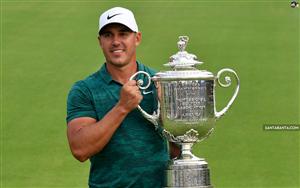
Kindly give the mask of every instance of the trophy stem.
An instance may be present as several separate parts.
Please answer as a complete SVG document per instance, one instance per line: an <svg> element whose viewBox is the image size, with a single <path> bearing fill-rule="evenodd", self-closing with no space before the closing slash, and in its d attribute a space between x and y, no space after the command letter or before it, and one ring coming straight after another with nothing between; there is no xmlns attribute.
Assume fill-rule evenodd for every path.
<svg viewBox="0 0 300 188"><path fill-rule="evenodd" d="M192 151L192 149L193 143L177 143L180 147L180 156L176 159L181 160L202 160L200 159L194 155L193 155L191 151Z"/></svg>

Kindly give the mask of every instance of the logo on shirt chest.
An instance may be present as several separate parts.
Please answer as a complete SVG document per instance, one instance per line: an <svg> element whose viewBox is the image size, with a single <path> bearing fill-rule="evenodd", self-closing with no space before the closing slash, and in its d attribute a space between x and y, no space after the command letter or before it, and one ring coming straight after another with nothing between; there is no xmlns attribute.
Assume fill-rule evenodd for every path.
<svg viewBox="0 0 300 188"><path fill-rule="evenodd" d="M145 91L145 90L142 92L144 95L153 94L153 91Z"/></svg>

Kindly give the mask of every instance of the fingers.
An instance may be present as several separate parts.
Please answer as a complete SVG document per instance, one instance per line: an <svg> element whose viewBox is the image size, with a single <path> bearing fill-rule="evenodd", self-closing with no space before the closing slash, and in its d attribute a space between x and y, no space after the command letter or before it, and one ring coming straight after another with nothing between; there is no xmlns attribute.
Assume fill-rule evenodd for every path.
<svg viewBox="0 0 300 188"><path fill-rule="evenodd" d="M137 85L137 81L135 80L131 80L129 81L123 85L123 88L133 90L139 90L138 86Z"/></svg>
<svg viewBox="0 0 300 188"><path fill-rule="evenodd" d="M124 108L128 110L128 112L129 112L138 106L142 99L143 98L139 89L137 85L135 80L131 80L124 84L123 86L120 93L120 98L119 102Z"/></svg>
<svg viewBox="0 0 300 188"><path fill-rule="evenodd" d="M123 85L122 91L123 90L125 90L126 93L134 93L132 94L136 93L140 93L139 86L138 88L137 83L135 80L131 80L129 81Z"/></svg>
<svg viewBox="0 0 300 188"><path fill-rule="evenodd" d="M123 85L127 85L132 86L137 86L137 81L135 80L129 80L128 82Z"/></svg>

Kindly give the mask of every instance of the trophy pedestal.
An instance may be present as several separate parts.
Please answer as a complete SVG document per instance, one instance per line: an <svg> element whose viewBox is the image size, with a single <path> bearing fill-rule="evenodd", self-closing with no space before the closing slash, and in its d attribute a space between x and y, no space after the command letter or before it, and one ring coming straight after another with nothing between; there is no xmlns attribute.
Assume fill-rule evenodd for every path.
<svg viewBox="0 0 300 188"><path fill-rule="evenodd" d="M169 163L167 170L165 170L165 175L166 179L165 184L165 188L213 188L213 187L210 183L210 175L207 163L203 160L196 161L180 160L176 161L175 159L175 163L174 165L174 160Z"/></svg>
<svg viewBox="0 0 300 188"><path fill-rule="evenodd" d="M214 188L210 183L210 172L208 167L208 163L203 159L198 158L190 152L192 145L191 143L187 144L188 143L181 143L181 155L177 158L169 161L167 168L165 171L165 179L164 188Z"/></svg>

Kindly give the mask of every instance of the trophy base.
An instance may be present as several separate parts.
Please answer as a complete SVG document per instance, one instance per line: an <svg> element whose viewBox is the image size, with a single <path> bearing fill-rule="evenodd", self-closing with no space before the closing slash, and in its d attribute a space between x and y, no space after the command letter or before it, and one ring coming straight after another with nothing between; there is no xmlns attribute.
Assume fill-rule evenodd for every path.
<svg viewBox="0 0 300 188"><path fill-rule="evenodd" d="M210 183L210 173L207 162L203 159L200 159L196 157L195 157L191 159L178 159L170 160L168 166L167 170L165 170L165 183L164 188L213 188L213 187Z"/></svg>

